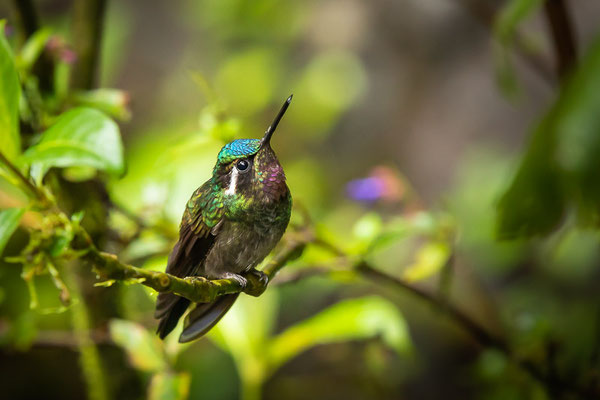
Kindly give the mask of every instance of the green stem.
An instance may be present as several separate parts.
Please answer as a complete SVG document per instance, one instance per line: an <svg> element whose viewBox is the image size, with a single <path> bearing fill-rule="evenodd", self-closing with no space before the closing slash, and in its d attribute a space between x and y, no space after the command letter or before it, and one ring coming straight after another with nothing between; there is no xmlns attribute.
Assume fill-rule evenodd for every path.
<svg viewBox="0 0 600 400"><path fill-rule="evenodd" d="M241 384L240 393L240 400L260 400L262 397L263 385L266 378L264 361L251 356L243 356L238 358L234 357L237 366Z"/></svg>
<svg viewBox="0 0 600 400"><path fill-rule="evenodd" d="M258 382L251 379L246 379L242 378L241 381L241 397L240 395L241 400L260 400L262 396L262 386L261 382Z"/></svg>
<svg viewBox="0 0 600 400"><path fill-rule="evenodd" d="M94 87L95 77L99 62L103 23L107 4L107 0L76 0L73 9L73 46L78 58L77 63L73 71L72 82L72 87L79 89L90 89Z"/></svg>
<svg viewBox="0 0 600 400"><path fill-rule="evenodd" d="M71 309L72 327L80 354L80 362L87 388L88 400L107 400L109 399L104 372L102 366L98 349L95 344L90 335L90 321L88 309L85 303L81 292L81 288L76 275L72 268L64 268L64 274L67 279L73 300L73 304Z"/></svg>
<svg viewBox="0 0 600 400"><path fill-rule="evenodd" d="M26 177L1 151L0 153L0 163L4 164L19 180L23 189L31 194L35 198L41 202L46 204L49 202L47 197L38 187L33 184L31 180Z"/></svg>

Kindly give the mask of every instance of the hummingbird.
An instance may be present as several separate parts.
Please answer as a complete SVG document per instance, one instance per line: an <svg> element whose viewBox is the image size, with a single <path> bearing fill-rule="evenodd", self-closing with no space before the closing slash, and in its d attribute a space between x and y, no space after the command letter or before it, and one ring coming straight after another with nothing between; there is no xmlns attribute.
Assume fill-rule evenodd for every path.
<svg viewBox="0 0 600 400"><path fill-rule="evenodd" d="M267 276L255 268L278 243L286 229L291 215L292 199L283 169L270 143L272 136L292 99L291 94L261 139L239 139L226 144L220 151L210 179L194 191L186 206L180 226L179 237L168 258L166 272L179 277L199 276L209 279L234 279L244 287L248 280L241 274L254 274L265 286L268 280ZM182 343L192 341L206 334L229 311L239 294L222 295L211 303L199 303L185 318L183 331L178 339ZM154 317L159 320L157 333L162 340L173 330L190 305L191 301L172 293L159 293L157 300Z"/></svg>

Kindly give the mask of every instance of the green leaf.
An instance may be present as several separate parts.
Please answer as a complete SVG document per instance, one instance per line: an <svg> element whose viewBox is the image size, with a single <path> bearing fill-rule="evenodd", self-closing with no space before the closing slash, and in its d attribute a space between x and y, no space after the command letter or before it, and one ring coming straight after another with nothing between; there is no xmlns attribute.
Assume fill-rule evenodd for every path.
<svg viewBox="0 0 600 400"><path fill-rule="evenodd" d="M252 385L261 385L266 377L265 353L277 313L278 299L276 290L268 290L258 298L247 296L240 296L234 305L219 323L209 332L208 337L218 346L231 355L236 365L243 386Z"/></svg>
<svg viewBox="0 0 600 400"><path fill-rule="evenodd" d="M266 342L267 342L276 318L278 302L277 292L269 290L259 297L241 296L221 321L209 334L210 339L218 345L232 353L236 361L255 357L260 358Z"/></svg>
<svg viewBox="0 0 600 400"><path fill-rule="evenodd" d="M25 160L39 166L39 175L36 179L40 180L51 167L87 166L106 171L120 176L124 171L123 148L118 127L116 123L100 111L91 108L79 107L71 110L61 115L51 127L43 133L40 142L28 149L25 153Z"/></svg>
<svg viewBox="0 0 600 400"><path fill-rule="evenodd" d="M116 89L103 88L87 91L77 92L73 97L75 102L83 106L92 107L104 112L117 119L123 121L128 121L131 117L131 113L128 108L129 96L127 92Z"/></svg>
<svg viewBox="0 0 600 400"><path fill-rule="evenodd" d="M528 17L543 4L543 0L510 0L501 9L494 23L493 29L494 35L498 42L493 48L496 79L500 88L505 95L510 98L515 98L519 93L519 88L510 53L514 38L517 31L518 25Z"/></svg>
<svg viewBox="0 0 600 400"><path fill-rule="evenodd" d="M379 297L366 297L342 301L289 328L273 339L266 353L271 369L274 370L287 361L313 346L319 345L380 336L383 341L399 353L406 352L410 346L410 340L407 327L402 316L393 304Z"/></svg>
<svg viewBox="0 0 600 400"><path fill-rule="evenodd" d="M155 374L152 378L149 389L148 398L150 400L184 400L188 398L191 379L190 375L187 373L179 373L177 374L167 372Z"/></svg>
<svg viewBox="0 0 600 400"><path fill-rule="evenodd" d="M31 69L38 58L44 49L51 35L51 30L46 27L35 32L27 41L20 52L17 59L18 66L23 70L27 71Z"/></svg>
<svg viewBox="0 0 600 400"><path fill-rule="evenodd" d="M11 161L20 154L20 140L18 122L19 114L20 84L11 49L4 35L4 31L5 21L0 21L0 151Z"/></svg>
<svg viewBox="0 0 600 400"><path fill-rule="evenodd" d="M353 233L356 238L366 241L370 241L374 239L381 231L383 226L382 218L378 213L374 212L369 212L360 218L355 224L353 228Z"/></svg>
<svg viewBox="0 0 600 400"><path fill-rule="evenodd" d="M374 241L376 240L383 229L383 222L381 216L375 212L368 212L356 221L352 230L354 240L351 243L349 251L354 254L363 254L367 252Z"/></svg>
<svg viewBox="0 0 600 400"><path fill-rule="evenodd" d="M375 251L400 241L404 239L412 234L410 222L405 219L405 217L397 217L387 224L383 232L374 239L370 246L369 251Z"/></svg>
<svg viewBox="0 0 600 400"><path fill-rule="evenodd" d="M447 262L450 256L450 248L448 244L444 242L429 242L420 248L417 253L415 258L415 262L406 269L403 274L403 278L408 281L412 282L425 279L437 273Z"/></svg>
<svg viewBox="0 0 600 400"><path fill-rule="evenodd" d="M575 204L588 223L600 224L600 160L597 156L600 152L600 76L600 37L597 37L571 78L564 85L557 100L533 132L529 147L511 184L498 204L497 225L498 234L502 239L548 233L554 229L561 223L568 205Z"/></svg>
<svg viewBox="0 0 600 400"><path fill-rule="evenodd" d="M131 364L136 368L143 371L152 372L158 372L166 370L168 365L163 352L162 344L158 338L139 324L123 320L113 319L110 323L110 332L112 340L124 349L128 354Z"/></svg>
<svg viewBox="0 0 600 400"><path fill-rule="evenodd" d="M10 209L5 209L0 211L0 256L1 256L8 241L18 226L21 218L23 216L25 209L21 208L12 208Z"/></svg>
<svg viewBox="0 0 600 400"><path fill-rule="evenodd" d="M510 0L503 6L496 19L493 30L496 37L501 43L508 44L513 38L519 24L528 17L543 4L543 0Z"/></svg>
<svg viewBox="0 0 600 400"><path fill-rule="evenodd" d="M509 99L516 99L520 93L520 88L518 82L517 75L513 65L510 52L507 46L496 44L493 47L494 69L496 83L503 94Z"/></svg>

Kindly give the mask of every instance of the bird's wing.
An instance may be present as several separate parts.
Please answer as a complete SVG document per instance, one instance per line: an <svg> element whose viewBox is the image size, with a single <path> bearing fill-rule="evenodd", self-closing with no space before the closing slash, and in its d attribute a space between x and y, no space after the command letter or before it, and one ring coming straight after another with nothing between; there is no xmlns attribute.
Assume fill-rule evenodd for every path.
<svg viewBox="0 0 600 400"><path fill-rule="evenodd" d="M200 272L202 264L215 240L216 232L223 215L223 204L218 194L211 190L211 182L209 181L195 191L188 203L181 223L179 239L175 245L169 257L166 272L179 277L183 277L196 275ZM159 293L154 317L160 319L158 331L161 337L166 336L175 326L189 304L188 300L171 293Z"/></svg>
<svg viewBox="0 0 600 400"><path fill-rule="evenodd" d="M223 216L223 203L219 194L211 190L211 180L196 190L188 202L181 222L179 238L169 257L166 272L179 277L184 277L197 274L200 266L214 242L217 228Z"/></svg>

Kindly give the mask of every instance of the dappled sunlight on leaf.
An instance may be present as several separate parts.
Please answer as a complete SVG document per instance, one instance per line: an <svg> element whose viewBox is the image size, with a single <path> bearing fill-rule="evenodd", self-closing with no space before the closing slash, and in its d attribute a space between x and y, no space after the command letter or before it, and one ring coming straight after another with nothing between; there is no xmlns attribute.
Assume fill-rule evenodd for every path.
<svg viewBox="0 0 600 400"><path fill-rule="evenodd" d="M282 364L311 347L318 345L375 337L380 337L386 344L399 353L405 353L411 348L411 342L406 325L402 316L395 306L386 300L378 297L366 297L355 299L345 300L331 306L313 316L294 325L275 337L268 348L267 357L271 370L275 370Z"/></svg>

